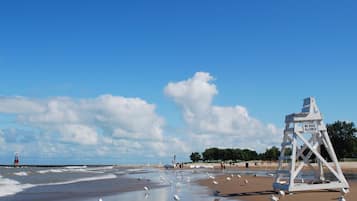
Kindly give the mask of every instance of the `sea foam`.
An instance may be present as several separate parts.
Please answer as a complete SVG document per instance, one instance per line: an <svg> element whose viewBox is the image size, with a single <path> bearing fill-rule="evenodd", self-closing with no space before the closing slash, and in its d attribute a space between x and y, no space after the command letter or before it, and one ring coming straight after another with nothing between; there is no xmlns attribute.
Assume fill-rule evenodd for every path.
<svg viewBox="0 0 357 201"><path fill-rule="evenodd" d="M22 184L17 181L11 179L5 178L3 178L0 174L0 197L11 195L15 194L22 191L27 188L33 187L35 185L27 184Z"/></svg>

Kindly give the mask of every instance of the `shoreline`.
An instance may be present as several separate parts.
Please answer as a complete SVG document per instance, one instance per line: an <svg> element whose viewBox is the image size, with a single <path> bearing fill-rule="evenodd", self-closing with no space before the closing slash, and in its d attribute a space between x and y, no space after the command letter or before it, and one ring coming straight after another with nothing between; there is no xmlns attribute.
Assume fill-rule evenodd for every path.
<svg viewBox="0 0 357 201"><path fill-rule="evenodd" d="M97 200L101 197L109 196L129 192L138 191L142 191L144 188L144 186L149 186L153 189L164 187L164 185L160 185L156 183L149 180L144 179L140 180L134 178L130 178L124 176L116 178L88 181L84 181L72 183L65 184L49 185L40 185L31 187L24 190L15 194L2 197L0 197L0 201L4 200L21 201L30 201L35 200L39 201L56 200L84 200L96 198ZM58 193L60 192L67 192L65 193Z"/></svg>
<svg viewBox="0 0 357 201"><path fill-rule="evenodd" d="M243 175L239 179L236 174L232 177L231 174L225 174L216 177L215 180L219 184L214 184L212 179L207 178L207 179L198 180L197 184L204 186L211 190L215 195L219 197L226 198L243 201L264 201L269 200L272 195L279 197L273 190L272 184L274 180L274 177L262 176L253 176ZM341 194L338 190L318 190L314 191L304 191L296 192L289 194L280 197L280 200L289 201L298 201L302 200L307 201L321 201L338 200ZM345 195L345 200L353 200L353 197L357 198L357 181L353 180L349 180L348 182L350 186L350 192ZM226 177L230 177L231 179L229 182ZM245 179L249 181L248 183L245 183Z"/></svg>

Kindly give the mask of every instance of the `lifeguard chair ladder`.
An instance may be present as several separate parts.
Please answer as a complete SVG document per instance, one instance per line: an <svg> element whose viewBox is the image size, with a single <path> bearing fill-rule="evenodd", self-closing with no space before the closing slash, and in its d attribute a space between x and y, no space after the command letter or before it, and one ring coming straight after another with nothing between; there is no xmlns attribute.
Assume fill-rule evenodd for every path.
<svg viewBox="0 0 357 201"><path fill-rule="evenodd" d="M329 138L325 124L323 122L322 116L313 97L305 98L302 110L300 113L295 113L285 116L285 127L283 141L281 145L281 153L279 158L279 162L275 180L273 187L275 191L281 190L290 192L299 191L317 190L322 189L335 189L350 188L344 176L339 164L333 147ZM328 163L325 158L322 157L320 151L321 146L323 144L332 162ZM328 181L325 177L324 170L329 171L332 176ZM310 175L305 175L307 171L301 171L307 167L310 169ZM311 157L315 155L315 159Z"/></svg>

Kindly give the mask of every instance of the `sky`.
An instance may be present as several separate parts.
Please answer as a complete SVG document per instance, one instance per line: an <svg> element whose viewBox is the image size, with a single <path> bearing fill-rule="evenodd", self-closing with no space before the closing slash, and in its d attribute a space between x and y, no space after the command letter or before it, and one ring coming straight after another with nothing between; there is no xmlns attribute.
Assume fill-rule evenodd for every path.
<svg viewBox="0 0 357 201"><path fill-rule="evenodd" d="M285 115L301 111L303 98L314 96L327 124L341 119L356 123L357 77L357 3L353 1L260 1L256 0L196 1L2 1L0 6L0 164L11 164L15 152L20 153L20 160L24 163L39 164L96 164L169 163L174 154L180 161L188 161L191 152L200 152L209 147L234 148L247 148L263 152L266 148L280 145Z"/></svg>

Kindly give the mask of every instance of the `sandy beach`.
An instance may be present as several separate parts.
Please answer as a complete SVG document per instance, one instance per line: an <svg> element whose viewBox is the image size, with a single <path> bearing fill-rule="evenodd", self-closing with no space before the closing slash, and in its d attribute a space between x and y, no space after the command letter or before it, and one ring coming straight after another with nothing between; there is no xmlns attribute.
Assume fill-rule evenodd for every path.
<svg viewBox="0 0 357 201"><path fill-rule="evenodd" d="M217 196L226 198L247 201L266 201L270 199L271 195L279 196L273 191L272 185L274 178L272 177L258 177L242 175L239 179L235 174L232 178L230 174L226 174L224 175L220 175L214 179L219 183L214 185L212 179L206 179L197 181L199 184L208 187ZM280 200L291 201L320 201L337 200L341 195L339 191L332 191L322 190L320 191L302 192L298 192L280 197ZM352 200L357 197L357 181L349 181L350 187L350 192L345 196L346 200ZM232 179L229 182L226 178L231 177ZM246 179L248 180L248 185L243 181Z"/></svg>

